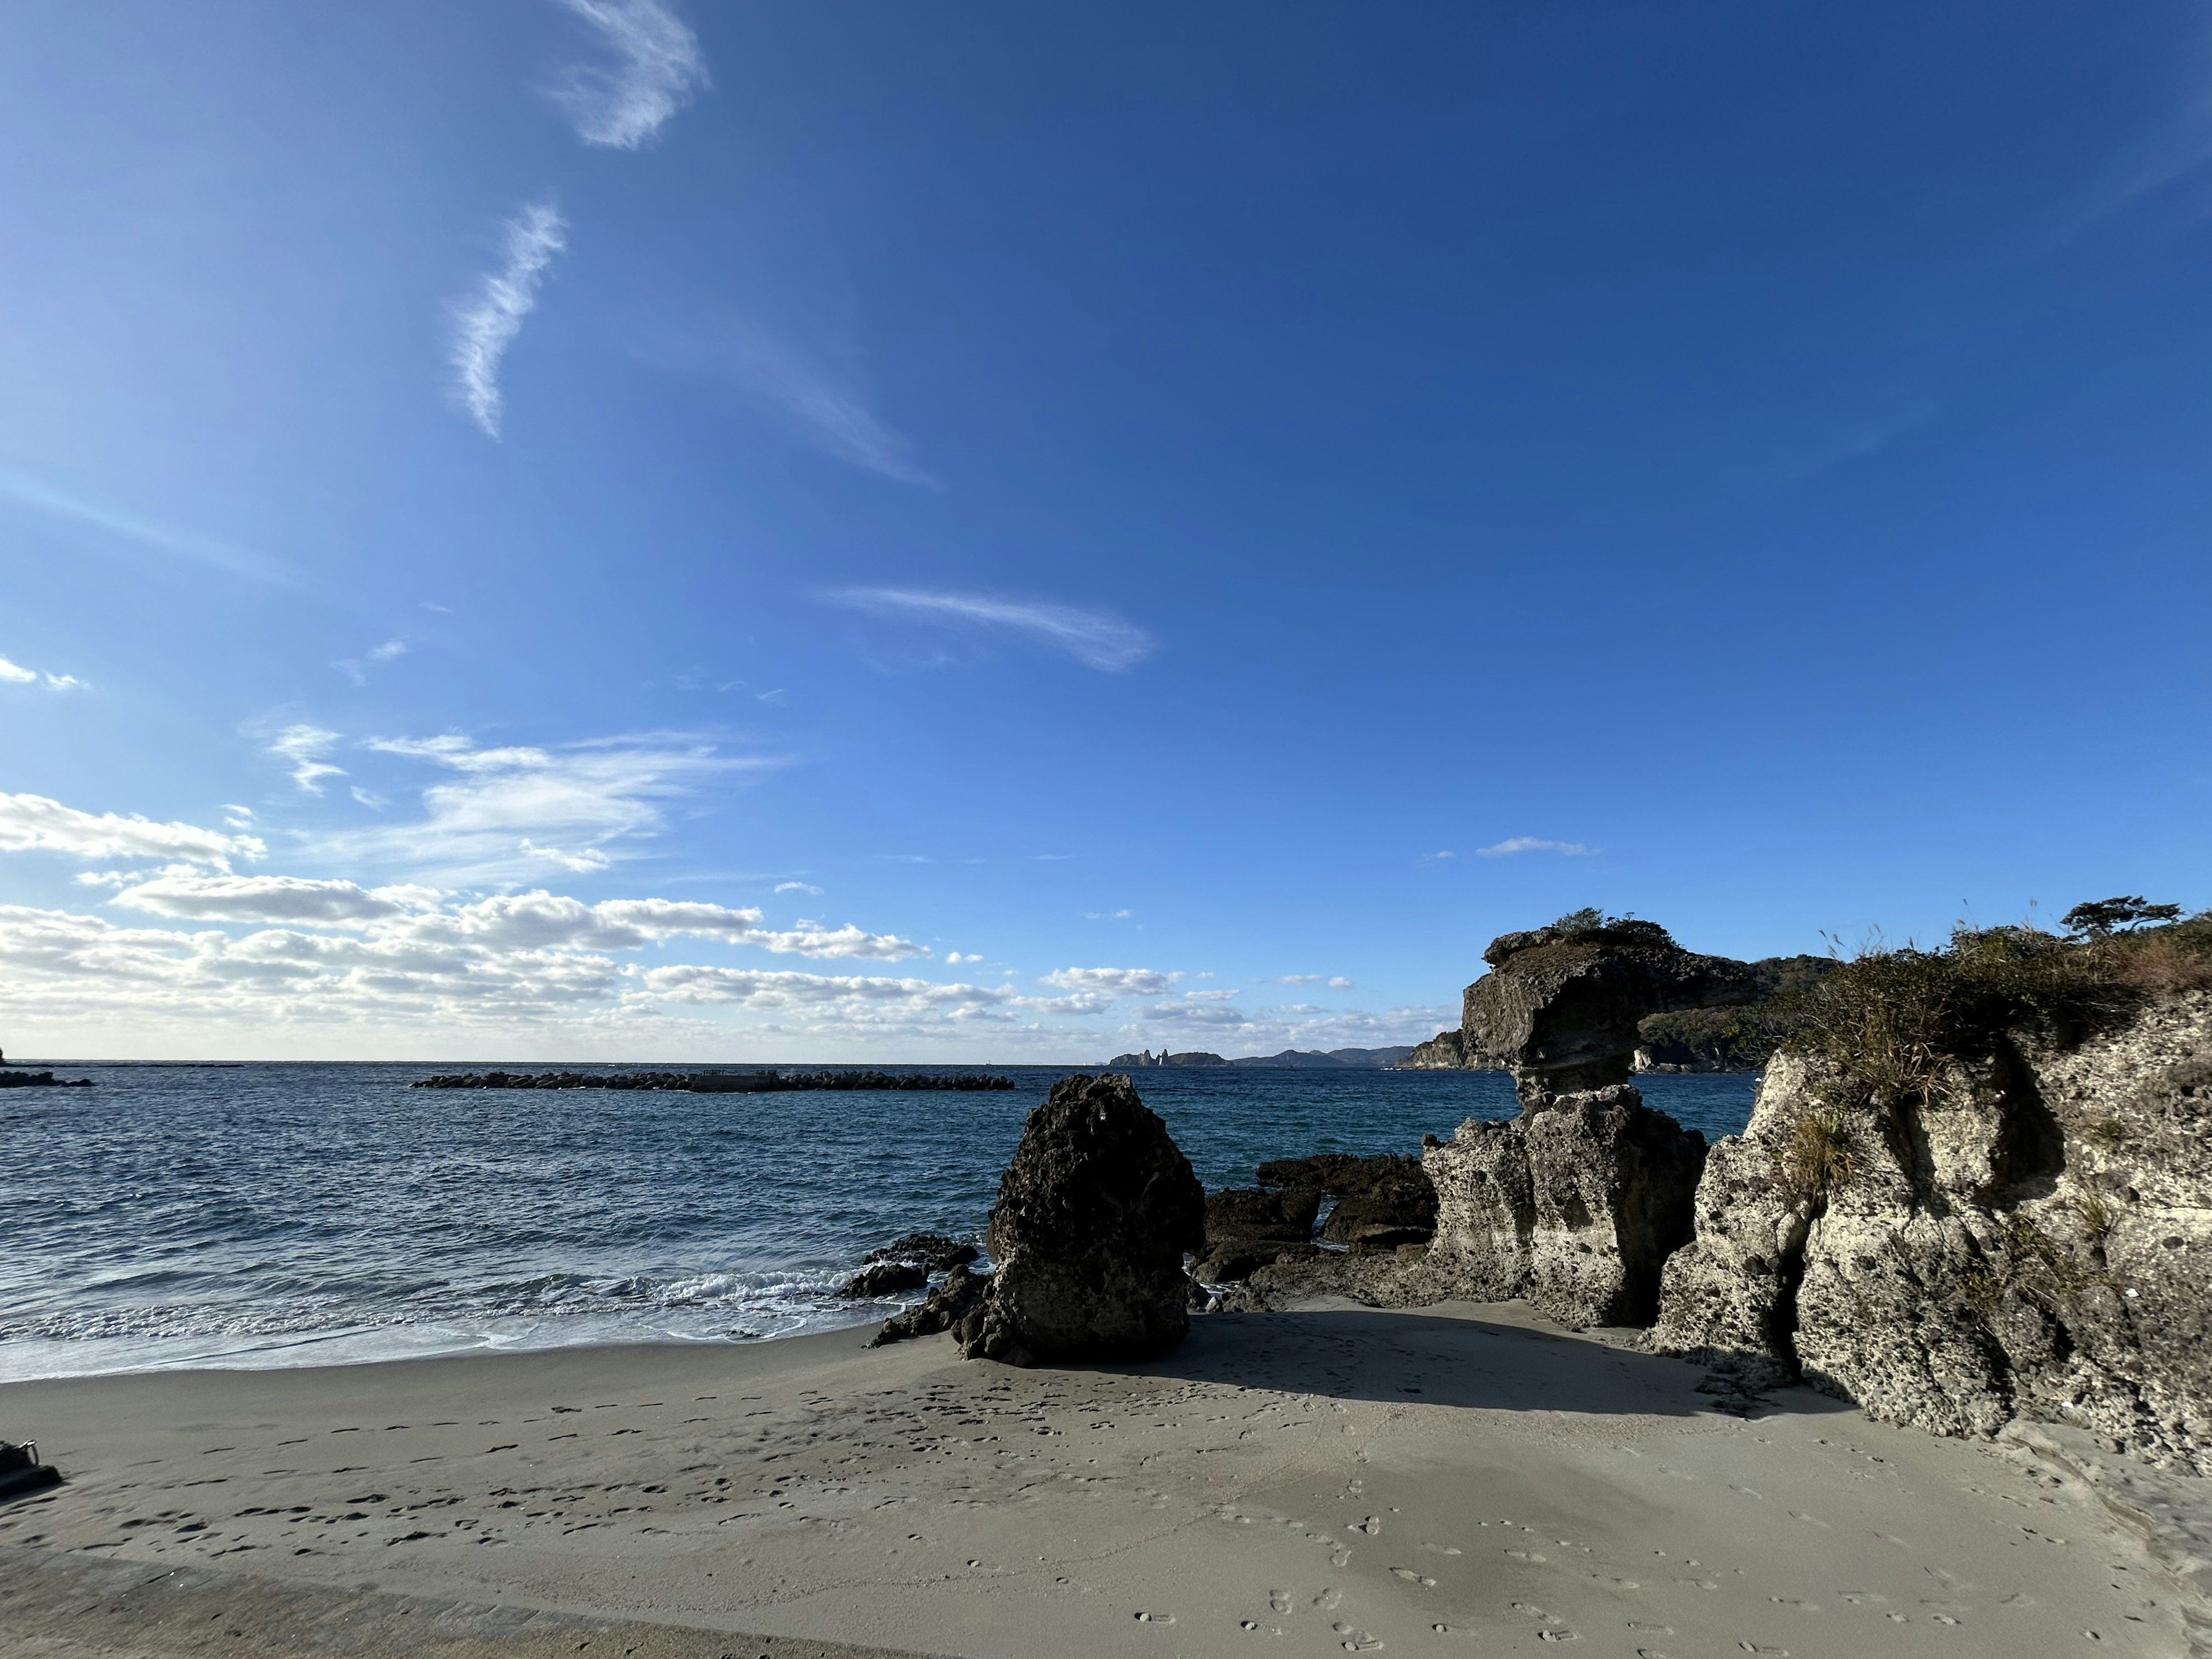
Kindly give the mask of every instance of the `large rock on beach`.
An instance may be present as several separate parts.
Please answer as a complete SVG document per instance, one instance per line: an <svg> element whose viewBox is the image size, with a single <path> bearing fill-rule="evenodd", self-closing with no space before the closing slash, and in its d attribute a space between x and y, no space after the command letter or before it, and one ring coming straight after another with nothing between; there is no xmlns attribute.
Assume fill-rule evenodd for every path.
<svg viewBox="0 0 2212 1659"><path fill-rule="evenodd" d="M1668 1264L1654 1346L1764 1379L1796 1376L1856 1403L1871 1416L1950 1434L1990 1434L2016 1418L2069 1424L2092 1432L2105 1447L2201 1474L2212 1473L2212 991L2190 990L2160 997L2122 1025L2069 1048L2008 1036L1984 1060L1949 1063L1930 1087L1892 1097L1848 1088L1828 1063L1785 1054L1770 1066L1746 1134L1716 1146L1698 1196L1698 1237ZM1811 1144L1841 1153L1840 1179L1808 1183L1802 1149Z"/></svg>
<svg viewBox="0 0 2212 1659"><path fill-rule="evenodd" d="M1527 1298L1535 1308L1570 1327L1650 1324L1658 1308L1662 1265L1692 1234L1692 1205L1706 1153L1703 1137L1645 1104L1634 1086L1620 1085L1569 1095L1508 1121L1468 1121L1450 1141L1429 1147L1423 1157L1437 1205L1434 1243L1394 1295L1399 1300Z"/></svg>
<svg viewBox="0 0 2212 1659"><path fill-rule="evenodd" d="M1127 1075L1071 1076L1054 1085L1046 1103L1030 1113L1021 1143L1003 1177L987 1238L996 1267L987 1297L962 1320L955 1331L963 1355L1019 1364L1144 1358L1171 1349L1188 1332L1188 1280L1182 1261L1205 1242L1206 1201L1203 1189L1161 1120L1144 1105Z"/></svg>

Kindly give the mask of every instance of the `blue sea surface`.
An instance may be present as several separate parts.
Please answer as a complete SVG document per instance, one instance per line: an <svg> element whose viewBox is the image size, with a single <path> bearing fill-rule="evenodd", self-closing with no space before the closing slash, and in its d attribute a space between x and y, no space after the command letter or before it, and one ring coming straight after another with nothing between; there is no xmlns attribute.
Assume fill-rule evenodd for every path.
<svg viewBox="0 0 2212 1659"><path fill-rule="evenodd" d="M0 1091L0 1127L10 1153L0 1164L0 1380L184 1366L313 1365L483 1348L529 1348L640 1340L751 1340L880 1320L890 1306L833 1295L867 1250L913 1230L978 1237L1025 1118L1066 1068L1001 1068L1016 1087L999 1092L795 1091L752 1095L411 1090L410 1083L448 1066L336 1063L218 1066L89 1063L59 1067L97 1086ZM1139 1073L1136 1082L1209 1188L1250 1182L1259 1160L1321 1152L1417 1152L1425 1131L1448 1137L1462 1120L1512 1115L1511 1083L1501 1073L1208 1068ZM1747 1121L1755 1080L1741 1075L1640 1079L1649 1102L1713 1139Z"/></svg>

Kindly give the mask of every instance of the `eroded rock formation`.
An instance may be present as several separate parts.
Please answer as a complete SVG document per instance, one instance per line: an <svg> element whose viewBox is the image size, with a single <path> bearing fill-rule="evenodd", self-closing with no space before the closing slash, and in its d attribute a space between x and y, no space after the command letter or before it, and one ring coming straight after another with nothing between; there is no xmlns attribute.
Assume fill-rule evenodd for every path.
<svg viewBox="0 0 2212 1659"><path fill-rule="evenodd" d="M2069 1048L2005 1037L1983 1060L1945 1062L1924 1087L1888 1094L1847 1085L1832 1062L1784 1054L1770 1066L1747 1133L1715 1147L1697 1198L1697 1239L1668 1262L1654 1346L1765 1378L1798 1374L1881 1418L1951 1434L1990 1433L2018 1416L2087 1428L2110 1448L2204 1474L2212 1470L2212 992L2192 990L2160 998L2124 1025Z"/></svg>
<svg viewBox="0 0 2212 1659"><path fill-rule="evenodd" d="M1629 1081L1642 1018L1665 1010L1748 1002L1759 989L1747 963L1684 951L1657 925L1629 921L1582 927L1560 925L1498 937L1483 954L1493 970L1468 988L1462 1002L1462 1048L1467 1063L1499 1065L1511 1072L1523 1103L1540 1104L1561 1095L1598 1090Z"/></svg>
<svg viewBox="0 0 2212 1659"><path fill-rule="evenodd" d="M1438 1204L1434 1240L1425 1259L1412 1266L1396 1298L1502 1300L1523 1296L1541 1311L1569 1326L1649 1324L1657 1310L1662 1265L1690 1237L1692 1202L1706 1155L1704 1138L1646 1105L1633 1086L1620 1084L1601 1091L1570 1094L1508 1121L1468 1121L1450 1141L1427 1148L1423 1160Z"/></svg>
<svg viewBox="0 0 2212 1659"><path fill-rule="evenodd" d="M1003 1177L988 1233L988 1251L998 1266L986 1295L954 1328L963 1354L1019 1364L1082 1359L1136 1359L1174 1346L1188 1332L1188 1280L1182 1258L1204 1244L1204 1191L1161 1120L1143 1105L1127 1075L1064 1078L1028 1116L1022 1141Z"/></svg>
<svg viewBox="0 0 2212 1659"><path fill-rule="evenodd" d="M1218 1285L1247 1278L1256 1268L1281 1259L1316 1255L1317 1248L1311 1243L1316 1218L1323 1194L1318 1187L1306 1186L1270 1191L1264 1188L1229 1188L1206 1194L1204 1249L1191 1276L1204 1283Z"/></svg>

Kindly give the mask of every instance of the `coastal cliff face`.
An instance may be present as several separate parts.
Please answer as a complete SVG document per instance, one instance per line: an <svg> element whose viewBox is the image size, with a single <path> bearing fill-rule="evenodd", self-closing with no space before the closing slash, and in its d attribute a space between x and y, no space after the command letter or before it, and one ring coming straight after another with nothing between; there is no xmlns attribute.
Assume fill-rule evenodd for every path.
<svg viewBox="0 0 2212 1659"><path fill-rule="evenodd" d="M1632 1085L1570 1095L1507 1122L1468 1120L1450 1140L1425 1149L1423 1163L1437 1194L1437 1231L1426 1257L1408 1269L1398 1297L1414 1300L1528 1298L1534 1307L1570 1327L1650 1323L1657 1309L1662 1264L1691 1234L1691 1203L1706 1155L1703 1137L1648 1107Z"/></svg>
<svg viewBox="0 0 2212 1659"><path fill-rule="evenodd" d="M2018 1416L2087 1428L2111 1449L2203 1474L2212 1470L2212 991L2193 989L2160 997L2118 1026L2072 1046L2001 1036L1980 1058L1944 1060L1919 1088L1869 1093L1832 1059L1815 1053L1779 1055L1768 1071L1747 1133L1714 1147L1696 1197L1696 1239L1666 1263L1654 1348L1705 1359L1756 1382L1797 1376L1852 1401L1872 1416L1950 1434L1991 1434Z"/></svg>
<svg viewBox="0 0 2212 1659"><path fill-rule="evenodd" d="M1459 1070L1486 1068L1469 1063L1462 1031L1455 1027L1439 1031L1436 1036L1418 1045L1399 1062L1401 1069Z"/></svg>

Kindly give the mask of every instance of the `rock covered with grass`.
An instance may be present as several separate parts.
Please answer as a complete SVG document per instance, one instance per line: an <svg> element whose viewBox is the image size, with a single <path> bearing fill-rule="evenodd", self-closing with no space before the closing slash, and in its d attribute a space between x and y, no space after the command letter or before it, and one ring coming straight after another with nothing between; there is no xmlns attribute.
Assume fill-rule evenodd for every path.
<svg viewBox="0 0 2212 1659"><path fill-rule="evenodd" d="M1003 1177L986 1240L996 1268L985 1295L954 1328L963 1355L1020 1364L1143 1358L1170 1350L1188 1334L1189 1284L1182 1261L1205 1241L1206 1203L1203 1189L1160 1118L1145 1107L1127 1075L1071 1076L1054 1085L1046 1103L1030 1113L1020 1145Z"/></svg>
<svg viewBox="0 0 2212 1659"><path fill-rule="evenodd" d="M2199 921L2139 936L2060 939L2021 928L1960 930L1943 949L1881 952L1843 966L1808 997L1788 1050L1770 1066L1746 1133L1714 1148L1697 1197L1697 1239L1668 1262L1653 1345L1764 1381L1800 1375L1879 1417L1950 1434L1990 1434L2019 1417L2088 1429L2111 1449L2212 1473L2212 926Z"/></svg>

